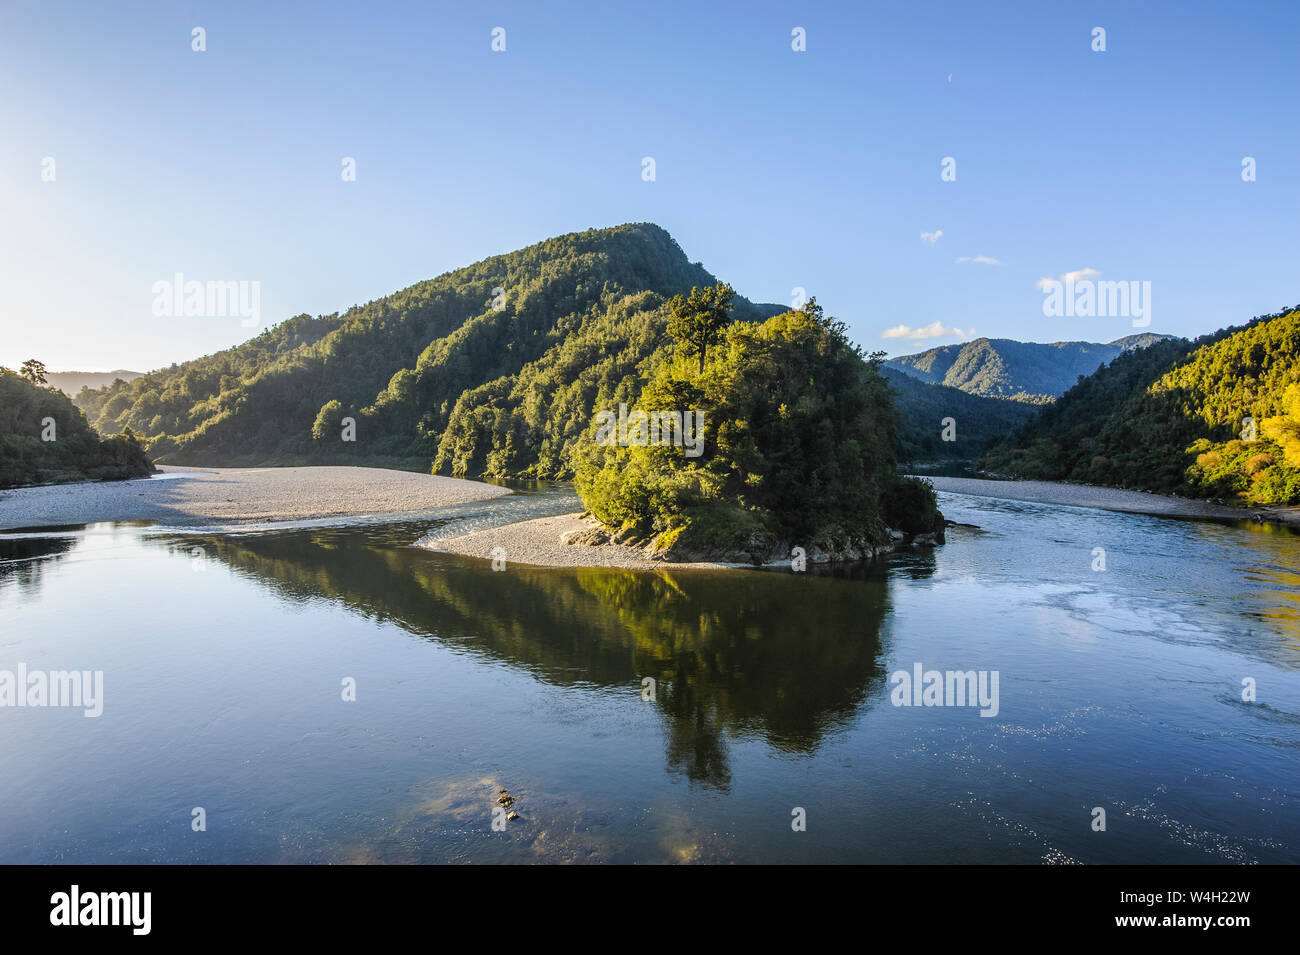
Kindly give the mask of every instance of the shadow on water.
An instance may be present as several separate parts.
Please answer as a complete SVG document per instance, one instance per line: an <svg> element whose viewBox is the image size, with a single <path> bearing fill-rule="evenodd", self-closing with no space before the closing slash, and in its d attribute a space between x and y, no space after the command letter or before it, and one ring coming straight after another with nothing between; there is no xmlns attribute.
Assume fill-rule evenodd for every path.
<svg viewBox="0 0 1300 955"><path fill-rule="evenodd" d="M267 534L155 539L164 546L189 552L196 545L240 574L261 580L289 601L328 599L368 618L393 623L413 633L524 670L553 685L582 685L634 694L653 678L654 702L666 720L668 767L696 784L725 790L731 783L726 737L760 736L778 751L810 755L829 732L851 720L863 700L883 687L880 632L889 604L883 568L844 568L817 574L734 571L631 571L615 569L556 569L511 565L505 572L492 572L485 562L410 546L424 526L413 524L362 528L324 528Z"/></svg>
<svg viewBox="0 0 1300 955"><path fill-rule="evenodd" d="M12 586L16 586L19 594L24 596L33 595L40 589L42 577L52 562L68 555L78 543L78 538L71 536L57 536L53 534L0 536L0 593Z"/></svg>

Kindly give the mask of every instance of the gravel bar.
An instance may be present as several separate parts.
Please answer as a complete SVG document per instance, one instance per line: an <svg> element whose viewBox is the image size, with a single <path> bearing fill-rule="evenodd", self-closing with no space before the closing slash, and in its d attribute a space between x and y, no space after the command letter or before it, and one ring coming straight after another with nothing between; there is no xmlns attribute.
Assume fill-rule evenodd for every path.
<svg viewBox="0 0 1300 955"><path fill-rule="evenodd" d="M114 521L149 520L173 526L233 526L294 521L339 520L418 514L437 508L497 498L512 493L506 488L475 481L389 469L341 466L232 469L210 469L164 466L162 476L118 482L91 482L0 491L0 529L47 527Z"/></svg>

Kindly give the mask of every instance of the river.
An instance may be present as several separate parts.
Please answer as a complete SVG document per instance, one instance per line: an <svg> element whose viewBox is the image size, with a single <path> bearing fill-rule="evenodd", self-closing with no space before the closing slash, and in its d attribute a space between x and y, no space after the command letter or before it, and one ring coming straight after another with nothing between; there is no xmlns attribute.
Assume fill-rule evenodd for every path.
<svg viewBox="0 0 1300 955"><path fill-rule="evenodd" d="M571 490L545 488L421 520L236 532L111 523L0 534L0 671L101 671L102 714L68 706L0 707L0 863L555 862L1300 863L1300 535L1271 525L1214 523L943 493L939 503L956 527L942 548L897 552L881 565L806 572L574 570L492 565L416 545L478 526L575 509ZM916 669L996 676L996 707L902 704L896 674ZM492 813L504 788L518 819Z"/></svg>

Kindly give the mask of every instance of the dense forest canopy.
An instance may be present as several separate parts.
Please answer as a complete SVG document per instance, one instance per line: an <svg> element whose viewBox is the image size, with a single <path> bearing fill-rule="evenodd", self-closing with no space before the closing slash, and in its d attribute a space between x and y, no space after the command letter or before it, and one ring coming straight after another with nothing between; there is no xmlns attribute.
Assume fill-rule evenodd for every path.
<svg viewBox="0 0 1300 955"><path fill-rule="evenodd" d="M459 270L340 315L295 317L228 351L78 395L100 428L140 430L159 461L186 464L362 463L424 468L448 474L577 478L578 491L591 510L610 526L656 534L663 549L731 547L759 559L790 540L825 552L870 551L888 541L887 525L943 535L931 487L895 475L899 447L921 454L933 448L945 394L961 398L964 414L984 399L911 381L902 390L920 398L901 433L892 390L877 369L883 354L867 360L813 301L799 311L751 303L687 258L667 232L654 225L636 224L563 236ZM699 457L682 455L682 449L595 445L592 431L599 411L636 406L707 415ZM988 436L970 422L966 451L981 448Z"/></svg>
<svg viewBox="0 0 1300 955"><path fill-rule="evenodd" d="M424 468L463 474L564 474L564 446L602 388L627 391L657 343L645 339L652 318L663 320L670 297L715 280L698 264L691 263L668 233L651 224L635 224L562 236L446 274L340 315L293 317L238 347L77 396L95 426L109 432L129 427L146 438L159 461L189 464L369 463ZM734 307L739 318L762 319L781 310L774 306L755 306L737 295ZM353 420L355 441L341 440L343 419ZM600 375L584 373L592 363L600 366Z"/></svg>
<svg viewBox="0 0 1300 955"><path fill-rule="evenodd" d="M163 463L206 465L279 465L317 463L365 463L466 475L572 477L575 446L596 408L633 400L670 352L673 297L702 296L678 319L698 326L683 349L702 363L719 328L717 305L706 300L718 282L699 263L691 263L669 234L653 224L636 224L566 235L438 277L340 315L293 317L235 348L80 394L75 399L98 429L107 433L128 428L148 440L150 453ZM903 417L897 451L904 460L975 455L1025 416L1009 402L980 402L953 389L895 382ZM779 305L756 305L733 293L729 317L742 322L760 321L784 311ZM957 443L939 442L940 420L948 414L960 418Z"/></svg>
<svg viewBox="0 0 1300 955"><path fill-rule="evenodd" d="M756 561L789 554L792 544L827 553L865 552L888 541L886 523L909 532L942 532L943 522L929 485L898 478L894 467L897 421L889 387L876 368L883 354L866 359L846 338L843 324L827 317L812 299L802 308L764 321L726 324L710 350L679 347L658 363L636 402L636 412L695 422L704 429L702 445L653 440L653 432L608 443L597 436L580 444L575 484L584 503L603 524L624 531L654 536L655 549L689 556L734 551ZM693 333L693 325L672 324L678 345ZM690 309L688 302L677 300L673 311Z"/></svg>
<svg viewBox="0 0 1300 955"><path fill-rule="evenodd" d="M1081 481L1261 504L1300 504L1300 310L1289 309L1191 341L1170 340L1124 354L1092 376L1085 378L985 457L980 466L992 471L1026 478Z"/></svg>
<svg viewBox="0 0 1300 955"><path fill-rule="evenodd" d="M726 350L775 317L803 314L747 301L689 259L666 231L642 222L561 236L439 276L342 314L293 317L233 349L78 394L76 402L99 432L138 434L162 463L218 465L348 463L404 467L467 476L573 477L597 410L636 403L645 390L693 359L699 380L720 380ZM986 469L1015 476L1075 480L1270 503L1300 500L1296 476L1296 312L1288 311L1190 342L1152 334L1132 335L1104 345L1082 342L1041 344L982 338L866 366L900 413L890 428L890 459L908 463L978 456L1013 430L982 462ZM715 410L728 408L731 397L707 395ZM27 472L40 455L24 444Z"/></svg>
<svg viewBox="0 0 1300 955"><path fill-rule="evenodd" d="M878 366L878 371L889 384L900 416L896 450L900 463L921 463L944 459L974 460L1033 416L1038 408L1035 404L1023 401L977 395L945 385L928 383L884 363ZM949 431L943 423L950 419L953 425ZM952 440L945 440L945 430Z"/></svg>

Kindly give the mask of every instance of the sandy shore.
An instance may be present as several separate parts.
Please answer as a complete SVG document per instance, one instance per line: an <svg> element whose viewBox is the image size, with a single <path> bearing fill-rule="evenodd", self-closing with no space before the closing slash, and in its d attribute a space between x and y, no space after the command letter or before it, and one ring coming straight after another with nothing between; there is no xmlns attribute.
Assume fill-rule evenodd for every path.
<svg viewBox="0 0 1300 955"><path fill-rule="evenodd" d="M1095 508L1159 516L1246 520L1261 514L1265 519L1300 526L1300 508L1247 508L1218 505L1205 501L1173 497L1150 493L1093 486L1037 481L1002 481L948 477L932 477L921 475L934 484L936 490L1004 499Z"/></svg>
<svg viewBox="0 0 1300 955"><path fill-rule="evenodd" d="M150 520L176 526L243 525L293 521L417 515L435 508L496 498L511 493L505 488L478 482L405 471L357 467L321 467L226 469L202 469L164 466L166 478L25 488L0 492L0 529L82 524L107 521Z"/></svg>
<svg viewBox="0 0 1300 955"><path fill-rule="evenodd" d="M427 545L430 549L491 560L495 547L502 547L507 567L511 563L552 567L607 567L642 570L752 568L752 565L708 562L674 563L647 559L640 549L619 544L589 545L560 543L560 536L566 532L587 530L598 526L594 520L583 518L580 512L519 522L450 538L433 540Z"/></svg>

